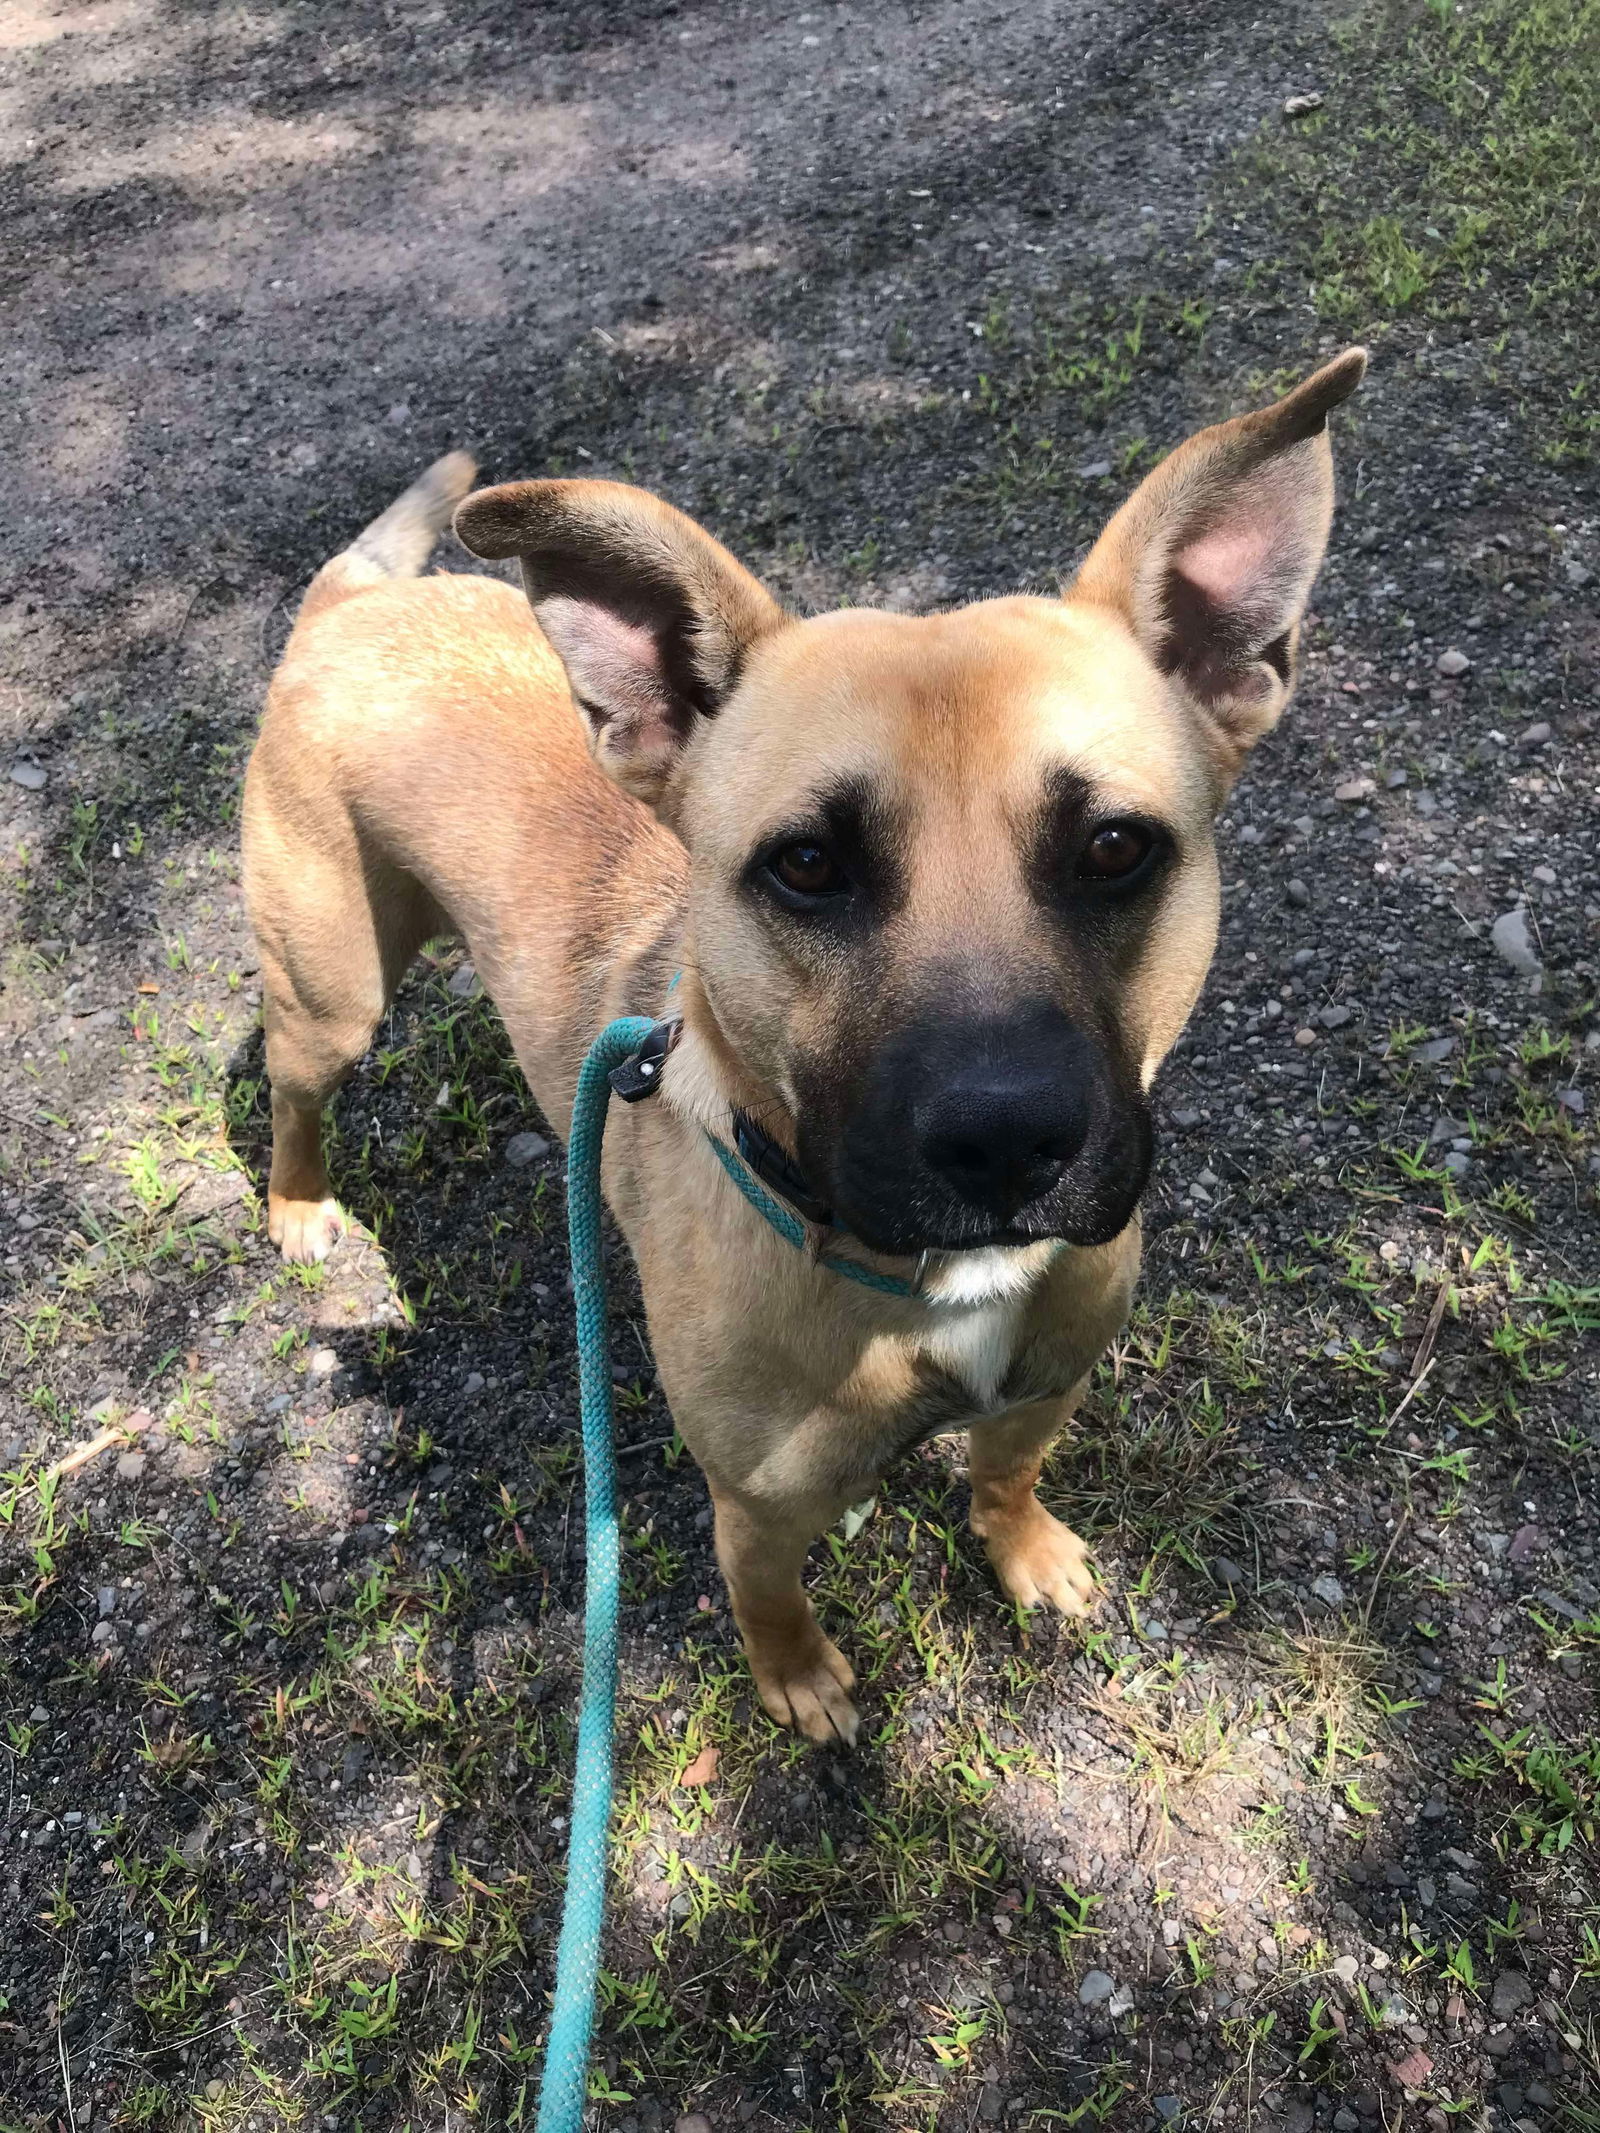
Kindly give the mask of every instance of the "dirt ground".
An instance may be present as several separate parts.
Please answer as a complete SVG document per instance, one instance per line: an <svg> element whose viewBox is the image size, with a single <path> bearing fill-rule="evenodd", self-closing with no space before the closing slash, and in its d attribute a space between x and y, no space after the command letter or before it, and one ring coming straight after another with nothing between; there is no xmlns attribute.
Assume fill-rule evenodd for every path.
<svg viewBox="0 0 1600 2133"><path fill-rule="evenodd" d="M581 470L639 481L700 515L790 601L927 607L1060 580L1137 473L1199 422L1258 401L1347 339L1371 343L1373 376L1338 428L1342 502L1296 703L1221 822L1227 918L1207 997L1164 1079L1143 1300L1046 1492L1094 1544L1106 1597L1087 1628L1015 1618L965 1533L959 1444L928 1446L815 1564L818 1604L863 1676L864 1745L849 1759L797 1746L753 1709L712 1559L705 1491L671 1431L619 1251L618 1367L629 1544L615 1877L591 2118L601 2128L1600 2128L1596 1489L1600 1489L1598 1018L1600 11L1593 0L1394 0L1346 21L1320 7L1015 0L613 0L613 5L13 0L0 18L0 272L7 348L0 559L0 2126L450 2128L531 2124L561 1885L583 1572L561 1172L471 971L445 943L421 967L334 1117L335 1182L367 1233L308 1276L266 1246L257 972L238 897L237 789L267 675L308 574L442 449L469 444L492 476Z"/></svg>

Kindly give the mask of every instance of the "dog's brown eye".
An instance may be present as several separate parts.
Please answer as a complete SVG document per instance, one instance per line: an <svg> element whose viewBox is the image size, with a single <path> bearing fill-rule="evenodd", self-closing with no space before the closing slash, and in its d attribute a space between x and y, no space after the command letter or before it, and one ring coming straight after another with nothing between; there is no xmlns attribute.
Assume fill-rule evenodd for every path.
<svg viewBox="0 0 1600 2133"><path fill-rule="evenodd" d="M810 841L800 841L778 850L770 862L771 869L781 884L795 894L810 897L829 895L845 886L845 874L824 846Z"/></svg>
<svg viewBox="0 0 1600 2133"><path fill-rule="evenodd" d="M1111 823L1099 829L1086 845L1079 863L1079 873L1093 880L1112 881L1124 879L1136 871L1150 854L1154 842L1148 831L1133 823Z"/></svg>

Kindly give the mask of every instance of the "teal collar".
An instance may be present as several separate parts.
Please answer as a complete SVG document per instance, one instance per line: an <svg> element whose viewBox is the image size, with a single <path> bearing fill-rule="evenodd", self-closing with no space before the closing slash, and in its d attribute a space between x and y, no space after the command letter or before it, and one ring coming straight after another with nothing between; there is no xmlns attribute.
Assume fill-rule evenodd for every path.
<svg viewBox="0 0 1600 2133"><path fill-rule="evenodd" d="M772 1229L798 1250L805 1247L809 1231L801 1219L766 1189L738 1155L708 1130L705 1136L724 1169L750 1205L760 1213ZM894 1276L879 1273L857 1261L834 1253L822 1252L816 1262L832 1272L880 1293L930 1301L914 1283Z"/></svg>

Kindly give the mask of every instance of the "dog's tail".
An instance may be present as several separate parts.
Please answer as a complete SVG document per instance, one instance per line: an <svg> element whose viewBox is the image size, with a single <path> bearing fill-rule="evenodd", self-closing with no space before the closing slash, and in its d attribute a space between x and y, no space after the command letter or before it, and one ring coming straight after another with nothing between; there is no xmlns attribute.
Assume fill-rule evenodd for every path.
<svg viewBox="0 0 1600 2133"><path fill-rule="evenodd" d="M437 460L345 549L322 567L309 586L300 606L298 623L363 589L392 579L416 576L424 569L440 533L448 525L455 507L473 486L477 473L476 461L466 452L456 451Z"/></svg>

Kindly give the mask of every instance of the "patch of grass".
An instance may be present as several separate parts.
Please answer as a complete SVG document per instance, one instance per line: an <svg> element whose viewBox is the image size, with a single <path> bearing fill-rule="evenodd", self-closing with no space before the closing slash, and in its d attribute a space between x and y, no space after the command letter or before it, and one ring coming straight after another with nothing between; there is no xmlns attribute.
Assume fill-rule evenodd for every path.
<svg viewBox="0 0 1600 2133"><path fill-rule="evenodd" d="M1488 374L1532 419L1550 462L1590 460L1600 439L1600 371L1592 325L1600 277L1600 5L1591 0L1470 0L1450 5L1374 0L1337 33L1344 63L1318 115L1293 127L1268 128L1240 161L1237 185L1224 189L1223 211L1248 233L1244 249L1265 263L1255 274L1256 286L1306 296L1328 325L1356 335L1408 326L1467 334L1489 354Z"/></svg>

